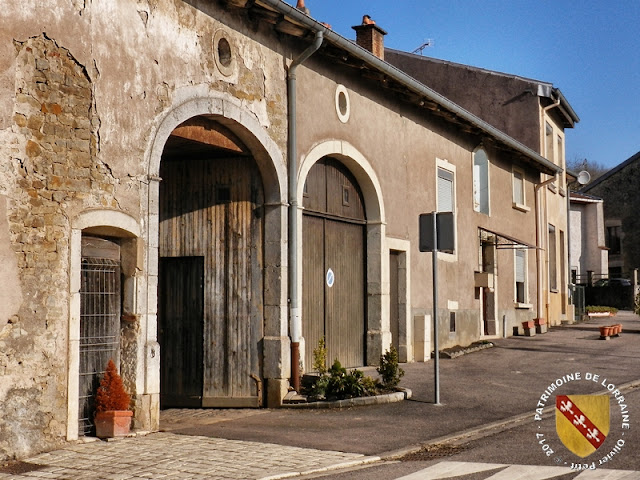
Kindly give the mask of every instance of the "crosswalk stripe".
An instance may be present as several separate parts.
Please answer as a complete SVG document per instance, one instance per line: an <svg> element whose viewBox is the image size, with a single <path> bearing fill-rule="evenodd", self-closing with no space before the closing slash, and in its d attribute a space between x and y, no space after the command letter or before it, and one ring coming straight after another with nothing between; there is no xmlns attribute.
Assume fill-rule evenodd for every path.
<svg viewBox="0 0 640 480"><path fill-rule="evenodd" d="M509 465L503 464L473 463L452 461L450 462L441 462L418 472L402 477L396 480L431 480L444 479L468 474L481 472L494 469L507 467Z"/></svg>
<svg viewBox="0 0 640 480"><path fill-rule="evenodd" d="M573 472L570 468L566 467L544 466L518 465L513 465L500 472L498 472L485 480L543 480L555 478Z"/></svg>
<svg viewBox="0 0 640 480"><path fill-rule="evenodd" d="M401 477L395 480L433 480L446 479L484 472L491 470L503 469L484 480L545 480L560 477L572 473L576 474L575 480L640 480L640 472L625 470L611 470L605 469L589 470L580 472L566 467L527 465L515 465L450 461L444 461L430 466L417 472Z"/></svg>
<svg viewBox="0 0 640 480"><path fill-rule="evenodd" d="M597 469L595 470L588 470L584 471L573 480L640 480L640 472L624 470L617 470Z"/></svg>

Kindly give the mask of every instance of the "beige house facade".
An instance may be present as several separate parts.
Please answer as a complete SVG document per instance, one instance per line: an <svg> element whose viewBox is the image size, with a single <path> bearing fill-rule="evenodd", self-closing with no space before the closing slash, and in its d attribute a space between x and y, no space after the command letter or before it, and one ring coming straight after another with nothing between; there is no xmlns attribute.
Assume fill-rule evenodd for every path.
<svg viewBox="0 0 640 480"><path fill-rule="evenodd" d="M568 241L569 235L568 216L569 206L566 169L565 146L565 129L574 127L579 118L560 90L550 83L475 67L388 49L385 58L394 65L532 149L561 169L555 178L542 174L537 182L535 200L537 221L538 273L538 318L545 319L548 325L557 325L564 320L573 318L571 301L569 294Z"/></svg>
<svg viewBox="0 0 640 480"><path fill-rule="evenodd" d="M455 250L438 253L439 289L437 326L443 348L509 334L544 311L562 311L562 289L540 289L542 213L545 224L562 225L550 212L564 201L563 161L523 143L280 0L178 1L54 2L54 7L30 0L7 2L0 28L0 267L7 286L0 294L0 459L19 458L92 434L92 394L108 358L115 359L131 396L135 430L158 430L161 407L277 407L299 375L310 370L311 351L324 336L331 356L351 367L377 364L381 354L394 344L404 362L429 360L432 347L432 257L418 250L418 216L433 211L454 213ZM541 175L556 179L556 192L541 187ZM544 112L560 133L561 120L549 108Z"/></svg>

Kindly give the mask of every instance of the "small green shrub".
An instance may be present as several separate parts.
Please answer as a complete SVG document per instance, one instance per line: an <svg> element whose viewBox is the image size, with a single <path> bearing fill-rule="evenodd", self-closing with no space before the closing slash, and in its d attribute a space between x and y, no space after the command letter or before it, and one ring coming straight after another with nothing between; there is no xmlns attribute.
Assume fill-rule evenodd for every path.
<svg viewBox="0 0 640 480"><path fill-rule="evenodd" d="M640 315L640 293L637 294L635 298L634 311L637 315Z"/></svg>
<svg viewBox="0 0 640 480"><path fill-rule="evenodd" d="M380 358L380 365L377 369L377 371L380 375L382 379L382 384L384 388L389 389L396 387L400 383L400 379L404 376L404 370L399 367L398 355L397 351L393 345L391 345L388 351L383 354Z"/></svg>
<svg viewBox="0 0 640 480"><path fill-rule="evenodd" d="M337 358L327 372L319 377L311 388L310 395L312 398L335 400L375 395L377 392L376 383L371 377L365 376L362 371L355 369L348 372L341 364Z"/></svg>
<svg viewBox="0 0 640 480"><path fill-rule="evenodd" d="M317 347L313 351L313 369L321 375L324 375L327 371L327 350L324 337L322 337L318 342Z"/></svg>

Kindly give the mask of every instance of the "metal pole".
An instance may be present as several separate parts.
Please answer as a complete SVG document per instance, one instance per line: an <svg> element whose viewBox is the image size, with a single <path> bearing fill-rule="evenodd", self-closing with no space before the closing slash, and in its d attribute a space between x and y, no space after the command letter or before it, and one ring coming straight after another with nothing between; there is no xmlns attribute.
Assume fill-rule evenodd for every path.
<svg viewBox="0 0 640 480"><path fill-rule="evenodd" d="M438 292L437 285L437 232L437 212L433 212L433 247L432 256L433 288L433 319L434 341L434 389L435 393L434 402L437 406L440 404L439 366L439 341L438 330L437 307Z"/></svg>

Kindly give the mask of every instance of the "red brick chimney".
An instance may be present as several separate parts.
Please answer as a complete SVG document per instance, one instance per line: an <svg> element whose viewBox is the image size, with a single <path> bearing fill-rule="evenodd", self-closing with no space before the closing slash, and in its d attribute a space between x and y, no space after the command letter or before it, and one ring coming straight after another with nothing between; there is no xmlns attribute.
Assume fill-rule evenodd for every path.
<svg viewBox="0 0 640 480"><path fill-rule="evenodd" d="M356 43L360 46L371 52L379 58L384 60L384 37L387 33L386 31L376 25L375 21L370 18L369 15L364 15L362 23L363 24L351 27L356 31Z"/></svg>

